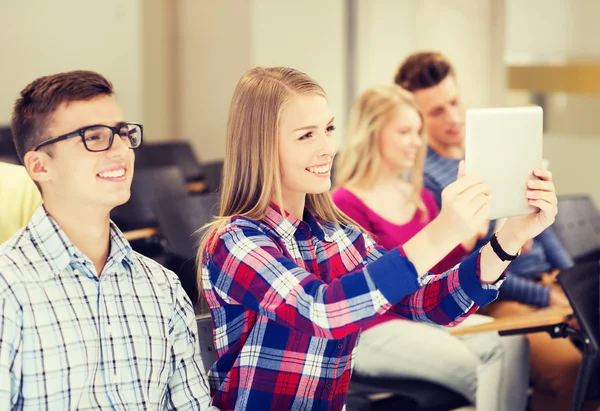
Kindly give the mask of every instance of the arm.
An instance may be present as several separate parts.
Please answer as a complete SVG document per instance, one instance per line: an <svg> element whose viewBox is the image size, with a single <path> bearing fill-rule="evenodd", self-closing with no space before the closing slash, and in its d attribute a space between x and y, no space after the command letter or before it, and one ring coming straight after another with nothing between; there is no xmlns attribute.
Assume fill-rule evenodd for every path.
<svg viewBox="0 0 600 411"><path fill-rule="evenodd" d="M526 195L529 204L537 208L537 212L523 216L509 217L501 228L496 233L499 245L508 255L515 255L522 248L526 241L537 236L553 224L557 211L557 199L554 185L552 181L552 175L549 171L542 169L534 169L531 174L539 179L528 181ZM482 248L481 277L483 282L491 282L496 270L502 267L506 270L507 262L499 260L489 243Z"/></svg>
<svg viewBox="0 0 600 411"><path fill-rule="evenodd" d="M465 259L471 252L472 248L467 248L462 244L457 246L433 267L429 271L432 273L437 274L442 273L450 269ZM430 221L437 217L439 213L438 207L432 194L427 189L423 189L421 196L428 212L428 221Z"/></svg>
<svg viewBox="0 0 600 411"><path fill-rule="evenodd" d="M421 321L450 326L455 326L461 322L480 307L484 306L496 299L498 295L498 289L503 281L502 276L496 284L482 284L478 274L481 270L482 257L479 251L471 255L455 268L441 275L425 275L419 280L423 286L416 292L406 297L393 308L394 312L408 319L415 321Z"/></svg>
<svg viewBox="0 0 600 411"><path fill-rule="evenodd" d="M464 176L464 161L459 164L458 179L446 187L442 193L443 206L439 215L429 224L406 243L404 249L408 258L414 263L418 273L423 273L438 262L460 243L471 237L478 232L489 214L489 190L480 176L474 175ZM482 248L481 259L481 281L490 284L495 283L503 273L508 264L498 259L489 244ZM510 248L521 247L524 240L521 231L512 229L502 233L502 243Z"/></svg>
<svg viewBox="0 0 600 411"><path fill-rule="evenodd" d="M21 333L22 323L22 309L15 304L11 303L0 294L0 409L9 410L15 406L21 396L22 360L21 352L22 344L22 337Z"/></svg>
<svg viewBox="0 0 600 411"><path fill-rule="evenodd" d="M540 234L535 240L542 243L545 253L552 266L561 270L569 268L574 265L574 261L560 242L550 227L549 227Z"/></svg>
<svg viewBox="0 0 600 411"><path fill-rule="evenodd" d="M435 244L436 237L454 236L458 239L457 243L469 237L470 233L476 232L489 214L489 190L485 186L482 179L476 175L464 176L464 161L459 166L458 179L447 187L442 194L443 207L438 217L408 242L404 246L407 256L414 262L418 273L423 269L422 263L428 261L424 254L429 250L418 247L428 244L426 240L428 236L431 244ZM534 169L531 174L538 179L528 181L526 195L529 204L537 208L538 212L528 215L508 218L505 224L497 233L498 242L508 255L515 255L529 239L536 237L553 223L557 212L557 200L551 172L543 169ZM490 284L495 283L509 263L498 258L488 242L481 250L481 282Z"/></svg>
<svg viewBox="0 0 600 411"><path fill-rule="evenodd" d="M217 409L211 406L211 397L205 374L202 370L197 334L196 323L191 303L178 281L175 284L175 304L171 328L173 333L174 341L171 353L171 359L174 370L168 382L167 399L166 404L168 410L181 410L208 411Z"/></svg>
<svg viewBox="0 0 600 411"><path fill-rule="evenodd" d="M488 229L486 234L482 236L478 234L477 240L474 246L475 249L482 247L489 241L493 233L497 230L495 221L491 220L489 223Z"/></svg>
<svg viewBox="0 0 600 411"><path fill-rule="evenodd" d="M375 315L383 313L402 298L418 289L419 285L414 267L401 253L401 249L395 249L383 255L373 242L356 229L347 238L360 253L345 254L342 259L339 254L330 259L331 268L340 275L327 284L285 256L276 243L264 233L255 228L235 226L226 229L219 238L212 255L205 255L202 270L204 291L213 291L223 304L242 305L287 327L305 333L323 338L336 339L357 331ZM343 265L359 266L357 270L349 273L343 272ZM364 266L364 255L370 255L374 262Z"/></svg>
<svg viewBox="0 0 600 411"><path fill-rule="evenodd" d="M206 257L202 275L205 290L212 289L225 304L240 304L294 330L325 338L340 338L358 330L377 314L381 314L405 297L412 294L410 305L399 312L410 318L421 319L423 312L432 321L450 324L475 305L484 305L498 296L495 286L482 285L477 275L479 271L479 255L473 256L472 263L441 276L428 276L419 283L414 267L402 253L402 249L395 249L385 254L366 236L359 235L354 241L356 248L365 251L367 265L363 267L360 260L354 261L361 269L340 276L327 284L286 257L271 239L256 229L231 228L221 235L217 248L211 257ZM442 311L445 315L436 315L435 311ZM448 290L449 294L441 292L440 289Z"/></svg>
<svg viewBox="0 0 600 411"><path fill-rule="evenodd" d="M550 300L550 287L538 284L530 280L510 273L509 270L505 283L500 292L503 298L519 302L524 304L542 307L548 307Z"/></svg>

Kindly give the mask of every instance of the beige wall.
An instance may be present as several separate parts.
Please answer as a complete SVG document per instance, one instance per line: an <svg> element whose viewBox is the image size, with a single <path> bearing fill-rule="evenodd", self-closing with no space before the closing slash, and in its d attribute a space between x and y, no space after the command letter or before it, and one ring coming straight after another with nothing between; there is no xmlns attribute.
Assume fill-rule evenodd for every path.
<svg viewBox="0 0 600 411"><path fill-rule="evenodd" d="M190 139L203 160L222 159L228 106L235 85L243 72L254 65L289 65L305 71L321 83L329 94L331 107L338 119L338 139L342 137L348 100L345 32L346 0L307 0L303 2L272 0L108 0L101 2L74 0L0 0L0 48L3 60L0 66L0 124L7 124L18 91L36 77L64 70L89 69L100 71L114 82L120 102L128 118L145 122L148 139ZM374 84L391 82L397 66L406 55L419 49L437 49L448 55L456 65L465 101L470 106L478 106L528 103L527 96L505 100L504 62L563 61L574 58L600 60L600 29L594 20L600 12L600 3L583 0L393 0L357 0L355 71L357 93ZM594 120L600 107L600 96L553 95L549 100L546 114L551 133L545 139L545 153L556 176L559 193L590 192L600 206L600 188L590 177L600 173L600 163L594 161L600 151L600 132Z"/></svg>
<svg viewBox="0 0 600 411"><path fill-rule="evenodd" d="M358 90L360 91L374 84L391 82L398 66L406 56L416 51L429 50L440 51L449 57L455 65L464 100L468 106L502 105L504 101L504 71L500 69L503 64L504 30L503 0L455 0L451 2L443 0L401 0L395 1L377 0L359 1L357 70L358 76Z"/></svg>
<svg viewBox="0 0 600 411"><path fill-rule="evenodd" d="M303 71L316 80L324 89L328 95L329 105L336 119L336 128L335 135L339 141L343 133L346 120L347 82L345 20L345 0L314 0L292 1L270 0L254 0L252 32L252 66L287 66Z"/></svg>
<svg viewBox="0 0 600 411"><path fill-rule="evenodd" d="M511 63L553 62L557 63L573 61L600 61L600 27L595 23L600 12L600 3L585 0L507 0L506 60ZM600 206L600 186L596 182L594 177L600 174L600 163L597 159L600 152L600 129L596 120L600 107L600 95L581 95L558 93L546 95L545 115L547 127L544 142L544 155L550 162L550 168L554 173L558 194L575 194L586 193L591 194L597 205ZM520 105L529 103L529 94L522 92L510 92L509 104ZM544 18L538 18L543 14Z"/></svg>
<svg viewBox="0 0 600 411"><path fill-rule="evenodd" d="M0 46L2 62L0 66L0 124L8 124L13 104L21 89L36 77L74 69L89 69L99 71L114 83L118 99L128 119L144 122L141 73L142 69L140 20L142 0L106 0L99 2L76 0L0 0Z"/></svg>
<svg viewBox="0 0 600 411"><path fill-rule="evenodd" d="M223 158L225 147L225 133L229 103L236 84L240 77L252 64L252 2L235 0L204 1L192 0L180 0L177 11L178 63L179 120L181 133L179 137L192 142L201 160L211 160Z"/></svg>
<svg viewBox="0 0 600 411"><path fill-rule="evenodd" d="M356 90L358 95L369 87L378 84L390 84L399 65L405 57L416 50L416 35L417 30L415 17L418 9L418 4L413 0L400 0L396 1L374 0L372 1L358 1L358 6L356 24L357 29L355 62L356 72Z"/></svg>
<svg viewBox="0 0 600 411"><path fill-rule="evenodd" d="M306 72L320 82L328 94L331 106L342 129L345 121L345 48L343 27L344 17L343 0L309 0L301 2L270 0L223 0L218 2L183 0L178 3L178 70L181 137L192 141L202 160L220 159L224 157L226 124L229 104L234 88L244 71L254 66L290 66Z"/></svg>
<svg viewBox="0 0 600 411"><path fill-rule="evenodd" d="M145 136L147 140L164 140L172 138L179 134L177 115L178 111L177 80L178 48L172 46L176 44L177 8L178 2L167 0L142 0L141 5L141 45L142 69L141 73L142 89L142 102Z"/></svg>

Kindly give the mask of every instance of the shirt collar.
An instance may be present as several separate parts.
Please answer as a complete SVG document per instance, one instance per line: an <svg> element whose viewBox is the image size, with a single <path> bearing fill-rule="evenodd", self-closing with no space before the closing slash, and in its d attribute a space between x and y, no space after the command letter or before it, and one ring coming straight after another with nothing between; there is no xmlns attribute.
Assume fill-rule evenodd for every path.
<svg viewBox="0 0 600 411"><path fill-rule="evenodd" d="M323 228L311 211L306 208L304 210L303 220L300 220L283 210L283 215L279 206L271 202L267 209L263 221L284 238L293 239L297 230L305 230L315 235L320 241L332 241L330 237L324 232Z"/></svg>
<svg viewBox="0 0 600 411"><path fill-rule="evenodd" d="M41 204L34 213L27 227L31 236L31 240L43 259L50 267L53 275L57 275L62 272L70 265L74 263L84 265L91 262L70 240L54 219L50 216ZM111 220L110 225L110 253L107 259L107 264L122 263L124 259L133 265L132 252L131 247L121 232Z"/></svg>

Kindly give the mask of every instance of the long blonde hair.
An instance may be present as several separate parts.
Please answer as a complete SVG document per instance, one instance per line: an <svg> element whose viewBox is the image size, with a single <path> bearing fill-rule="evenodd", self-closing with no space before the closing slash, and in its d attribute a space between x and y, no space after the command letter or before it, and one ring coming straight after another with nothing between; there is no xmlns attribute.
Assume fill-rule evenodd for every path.
<svg viewBox="0 0 600 411"><path fill-rule="evenodd" d="M210 252L216 241L218 232L235 216L240 216L257 221L263 219L273 197L277 198L278 205L284 210L284 205L281 196L281 179L279 159L279 124L281 113L290 99L297 95L317 94L326 98L324 90L306 74L290 68L270 68L256 67L246 72L238 83L233 96L229 111L226 139L226 149L223 170L219 215L209 224L202 229L204 233L198 250L197 263L201 265L205 252ZM357 225L334 205L329 192L318 194L307 194L306 207L321 221ZM198 281L201 290L201 276L199 272Z"/></svg>
<svg viewBox="0 0 600 411"><path fill-rule="evenodd" d="M378 141L382 129L392 120L400 105L406 105L414 109L421 115L420 111L411 93L396 85L380 85L368 89L354 102L350 114L350 118L345 140L345 145L336 163L335 172L335 178L336 186L370 187L375 183L381 163L381 156ZM426 219L426 208L421 198L421 191L423 187L423 168L426 154L427 140L425 133L421 129L422 146L420 147L410 174L410 182L412 186L410 199L423 213Z"/></svg>

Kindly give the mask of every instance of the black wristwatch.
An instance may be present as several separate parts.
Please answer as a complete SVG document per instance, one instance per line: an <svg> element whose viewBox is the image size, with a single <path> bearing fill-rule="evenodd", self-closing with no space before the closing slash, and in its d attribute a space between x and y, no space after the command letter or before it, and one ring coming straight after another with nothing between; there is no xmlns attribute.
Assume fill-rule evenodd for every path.
<svg viewBox="0 0 600 411"><path fill-rule="evenodd" d="M499 258L503 261L511 261L516 259L520 254L520 250L514 255L509 254L504 251L500 245L497 238L496 233L495 233L491 236L490 241L490 243L493 250Z"/></svg>

